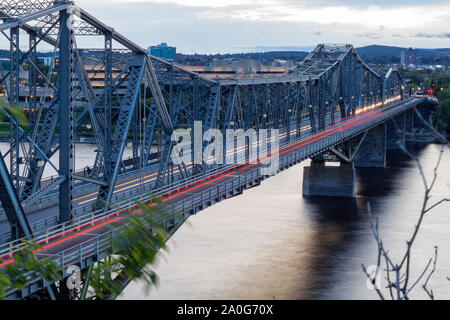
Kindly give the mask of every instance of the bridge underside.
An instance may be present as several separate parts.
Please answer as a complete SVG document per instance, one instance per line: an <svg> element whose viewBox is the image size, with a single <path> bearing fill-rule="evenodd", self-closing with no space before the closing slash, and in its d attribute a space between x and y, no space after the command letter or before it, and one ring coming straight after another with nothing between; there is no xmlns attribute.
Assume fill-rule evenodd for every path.
<svg viewBox="0 0 450 320"><path fill-rule="evenodd" d="M311 165L304 168L303 181L303 196L355 197L355 168L361 167L370 168L386 168L386 155L388 149L406 149L406 141L415 141L412 138L414 132L420 131L424 127L423 123L418 122L414 122L415 109L410 109L389 119L385 122L362 132L360 135L326 151L322 154L314 157L311 162ZM326 165L326 162L334 162L334 165Z"/></svg>

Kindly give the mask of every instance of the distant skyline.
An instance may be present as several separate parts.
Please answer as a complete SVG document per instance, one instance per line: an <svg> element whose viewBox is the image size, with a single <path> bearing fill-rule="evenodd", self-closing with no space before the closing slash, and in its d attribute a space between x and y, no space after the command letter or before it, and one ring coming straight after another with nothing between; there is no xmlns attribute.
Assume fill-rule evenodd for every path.
<svg viewBox="0 0 450 320"><path fill-rule="evenodd" d="M450 1L439 0L421 1L416 0L402 1L382 0L378 1L322 0L94 0L74 0L78 5L135 42L144 47L165 42L177 48L177 52L186 53L229 53L254 51L258 47L265 48L294 47L312 48L318 43L350 43L356 46L364 46L374 44L420 48L450 48ZM81 45L89 45L91 40L86 40Z"/></svg>

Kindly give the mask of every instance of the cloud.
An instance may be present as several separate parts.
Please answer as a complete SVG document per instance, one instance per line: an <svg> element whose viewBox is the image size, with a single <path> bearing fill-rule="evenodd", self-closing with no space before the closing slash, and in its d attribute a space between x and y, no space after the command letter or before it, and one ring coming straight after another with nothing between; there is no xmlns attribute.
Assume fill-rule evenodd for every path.
<svg viewBox="0 0 450 320"><path fill-rule="evenodd" d="M392 34L392 37L398 38L409 39L446 39L450 38L450 33L438 33L440 34L432 33L425 33L419 32L421 33L411 34Z"/></svg>
<svg viewBox="0 0 450 320"><path fill-rule="evenodd" d="M445 36L450 28L450 8L444 0L412 0L395 2L391 0L363 0L359 1L349 0L94 0L75 0L81 7L142 46L165 42L177 47L180 52L235 52L240 48L309 46L318 43L351 43L357 46L375 44L422 47L448 47L448 36ZM368 6L376 2L378 6ZM88 47L90 44L79 44Z"/></svg>
<svg viewBox="0 0 450 320"><path fill-rule="evenodd" d="M450 7L446 6L441 7L437 7L431 10L422 6L407 7L382 8L372 5L366 8L362 8L347 6L333 6L315 7L284 4L269 4L265 5L255 6L242 6L238 8L231 7L224 9L219 8L206 10L198 14L198 18L207 19L227 18L229 19L249 21L303 22L314 23L328 25L338 24L343 25L363 25L371 29L376 28L382 30L386 28L407 28L423 26L436 21L444 15L450 14Z"/></svg>
<svg viewBox="0 0 450 320"><path fill-rule="evenodd" d="M425 38L429 39L432 38L450 38L450 33L435 34L419 33L418 33L413 36L415 38Z"/></svg>
<svg viewBox="0 0 450 320"><path fill-rule="evenodd" d="M225 8L246 5L265 5L276 2L275 1L265 0L97 0L97 2L123 2L148 3L174 4L180 6L192 7L209 8Z"/></svg>
<svg viewBox="0 0 450 320"><path fill-rule="evenodd" d="M365 33L361 34L355 34L355 36L363 38L378 39L384 38L383 37L383 36L375 34L376 33Z"/></svg>

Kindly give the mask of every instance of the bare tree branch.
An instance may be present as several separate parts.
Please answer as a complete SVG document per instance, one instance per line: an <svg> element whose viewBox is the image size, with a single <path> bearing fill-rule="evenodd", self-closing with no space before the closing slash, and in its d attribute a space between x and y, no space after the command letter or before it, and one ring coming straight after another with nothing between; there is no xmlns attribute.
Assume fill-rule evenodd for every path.
<svg viewBox="0 0 450 320"><path fill-rule="evenodd" d="M367 277L371 282L380 299L382 300L386 300L385 299L379 288L377 287L376 282L376 274L374 278L371 277L371 276L368 272L364 264L362 264L362 268L364 273L365 273Z"/></svg>
<svg viewBox="0 0 450 320"><path fill-rule="evenodd" d="M370 203L368 205L368 214L373 235L378 246L377 257L378 267L380 264L380 259L384 258L386 265L386 276L385 278L391 299L405 300L409 300L409 294L426 275L426 279L422 287L430 299L434 299L434 291L428 287L431 278L435 272L436 269L438 250L436 246L434 258L430 258L425 268L416 280L410 286L411 270L411 251L421 227L426 214L438 206L445 202L450 202L450 198L445 198L435 202L434 204L429 205L432 190L435 186L438 176L438 170L441 164L445 146L450 147L448 140L441 134L428 122L423 117L418 110L414 108L415 112L424 123L442 143L437 161L433 169L433 175L430 181L427 180L423 167L418 157L408 150L405 145L399 139L397 142L402 151L413 159L416 163L425 189L419 217L410 238L406 243L406 249L401 259L399 265L393 262L384 246L379 233L378 218L374 224ZM365 268L363 270L371 281L373 281ZM383 293L379 290L378 295L384 299ZM397 127L397 131L400 132L397 123L393 121L395 127ZM446 278L450 281L450 277Z"/></svg>
<svg viewBox="0 0 450 320"><path fill-rule="evenodd" d="M416 107L414 107L414 111L415 113L424 124L431 130L433 134L441 143L446 144L450 149L450 143L443 134L440 133L430 122L425 119Z"/></svg>
<svg viewBox="0 0 450 320"><path fill-rule="evenodd" d="M436 269L437 258L438 254L438 248L436 245L435 249L435 253L433 267L426 280L423 286L424 291L427 293L431 300L434 300L434 294L432 289L428 289L428 283L431 277L434 273Z"/></svg>

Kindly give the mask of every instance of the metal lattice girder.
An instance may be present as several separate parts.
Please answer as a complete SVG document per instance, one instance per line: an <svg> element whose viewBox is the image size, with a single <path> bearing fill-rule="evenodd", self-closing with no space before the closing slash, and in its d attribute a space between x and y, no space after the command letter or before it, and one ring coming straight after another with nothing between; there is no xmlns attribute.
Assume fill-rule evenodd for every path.
<svg viewBox="0 0 450 320"><path fill-rule="evenodd" d="M5 211L6 216L11 227L11 234L12 240L22 237L31 237L31 229L29 225L20 202L18 198L8 172L7 168L3 159L3 156L0 152L0 201Z"/></svg>
<svg viewBox="0 0 450 320"><path fill-rule="evenodd" d="M109 206L120 167L125 146L127 141L128 134L132 121L136 107L138 95L142 81L146 63L145 55L137 55L132 61L128 69L127 80L127 86L125 94L121 102L120 111L117 118L111 142L111 172L107 173L108 181L108 186L100 186L99 200L106 202L105 207L106 211L109 207Z"/></svg>
<svg viewBox="0 0 450 320"><path fill-rule="evenodd" d="M169 172L174 166L170 158L174 145L174 143L171 136L173 131L169 129L166 133L163 143L159 166L158 167L158 172L155 184L155 188L161 187L168 182ZM172 122L175 127L179 126L181 121L185 120L186 107L191 104L185 105L181 103L174 105L171 113L172 117ZM188 176L188 173L185 165L179 165L178 168L180 177L184 178ZM180 89L180 97L183 97L184 89ZM195 102L191 105L195 110ZM194 95L194 101L195 99L195 93Z"/></svg>
<svg viewBox="0 0 450 320"><path fill-rule="evenodd" d="M19 172L20 155L17 142L9 152L14 156L11 165L12 178L23 184L21 199L25 200L36 194L42 194L46 190L39 190L43 170L48 160L61 145L54 139L58 125L67 128L68 135L62 134L68 148L64 147L64 154L70 158L72 154L73 125L78 130L91 121L98 151L91 177L95 180L114 181L122 162L120 149L126 142L130 128L126 129L128 121L133 124L133 152L136 168L137 158L142 158L140 163L145 166L151 161L151 145L158 129L161 133L157 138L165 142L176 126L189 127L197 120L203 120L205 130L214 127L222 129L237 127L256 129L270 127L290 129L291 121L297 119L298 130L304 117L309 119L313 133L336 121L335 112L339 107L342 118L356 113L358 109L402 94L403 80L395 69L383 78L363 62L351 45L320 44L300 63L285 74L279 76L243 75L234 79L214 80L190 71L178 64L148 55L146 50L120 34L71 2L53 1L0 1L0 16L4 18L4 23L0 25L0 30L11 29L10 34L16 33L19 27L30 34L30 51L25 53L20 52L16 36L10 39L14 65L12 72L23 62L36 65L36 46L41 40L58 47L62 52L70 52L66 80L59 79L58 83L64 83L68 80L69 85L62 88L50 82L45 85L60 93L44 110L36 101L36 76L43 76L37 68L30 68L30 88L29 99L33 117L36 113L36 126L24 136L22 128L13 128L18 121L12 121L12 141L23 141L31 138L30 149L23 154L24 170L22 178ZM74 35L95 35L105 36L105 50L77 50ZM133 78L130 63L138 56L145 56L146 61L141 80ZM69 32L69 39L65 38L67 31L60 20L64 14L68 20L74 9L79 15ZM171 144L167 142L160 156L164 174L173 170L173 164L164 165L166 155L170 154ZM130 92L134 92L139 99L139 112L128 112ZM105 93L98 93L98 87L94 90L95 75L105 75ZM142 144L138 149L138 125L142 120L141 109L146 119ZM69 191L72 185L70 164L66 161L63 170L68 172L68 180L59 186ZM102 190L100 198L106 200L114 188L114 182L111 187ZM62 194L61 199L70 210L71 199ZM118 42L124 49L112 50L112 41ZM57 101L63 91L68 92L66 101ZM94 72L86 71L86 66L100 66ZM8 96L14 100L14 91L10 83ZM73 120L74 107L77 108L77 120ZM180 168L180 176L188 174L184 168ZM63 105L65 112L61 118L60 110Z"/></svg>
<svg viewBox="0 0 450 320"><path fill-rule="evenodd" d="M104 80L105 87L104 92L104 109L103 113L98 113L99 116L103 116L103 131L104 133L103 146L99 146L97 152L97 156L99 159L103 158L105 181L111 178L110 176L113 171L113 162L112 147L111 143L113 131L112 130L112 106L113 84L113 76L112 72L113 58L112 36L111 33L107 33L105 37L104 66L105 73ZM98 173L99 168L94 166L94 172Z"/></svg>
<svg viewBox="0 0 450 320"><path fill-rule="evenodd" d="M36 192L29 196L26 200L22 201L22 206L25 208L29 207L33 204L37 202L51 191L62 183L66 178L67 177L59 176L55 178L54 178L43 187Z"/></svg>
<svg viewBox="0 0 450 320"><path fill-rule="evenodd" d="M390 68L388 72L386 74L383 80L383 102L387 99L392 98L396 96L401 95L403 96L404 88L404 80L400 73L397 69Z"/></svg>
<svg viewBox="0 0 450 320"><path fill-rule="evenodd" d="M95 112L95 103L96 97L90 80L88 75L84 64L78 50L76 46L75 38L73 41L74 45L74 53L75 57L74 60L74 69L77 76L81 98L89 116L89 120L94 128L93 129L94 134L97 145L99 146L102 144L99 142L104 140L104 133ZM106 86L109 88L111 86Z"/></svg>
<svg viewBox="0 0 450 320"><path fill-rule="evenodd" d="M307 97L305 93L306 89L306 84L299 82L298 85L296 101L296 121L297 125L296 130L296 136L298 139L301 135L302 120L302 116L307 105Z"/></svg>
<svg viewBox="0 0 450 320"><path fill-rule="evenodd" d="M36 170L36 164L40 159L35 159L36 151L36 147L40 142L38 137L37 143L31 143L28 154L24 152L23 158L19 157L18 144L16 141L22 141L28 139L35 139L38 125L39 125L39 113L37 107L36 80L37 72L41 72L37 68L37 61L36 46L41 40L36 38L37 32L31 31L26 26L25 30L30 31L29 37L29 51L20 55L20 50L18 44L18 27L11 28L12 37L10 37L11 51L15 58L10 60L15 66L11 69L12 73L5 75L3 79L10 75L10 81L17 79L17 66L26 61L30 65L29 78L29 101L27 106L29 109L29 127L28 132L23 133L16 118L12 114L11 121L11 129L16 132L13 136L15 138L10 141L17 147L10 149L11 156L11 168L16 180L23 181L24 185L22 189L16 182L17 191L27 196L32 190L34 185L38 185L40 178L36 178L33 174ZM14 104L18 101L17 94L8 94L10 104ZM23 163L24 167L23 177L20 176L18 163ZM46 40L48 40L45 35L39 34ZM42 155L42 149L38 152ZM44 130L43 135L48 133ZM18 92L16 87L14 91ZM44 118L44 124L47 122ZM19 129L22 133L18 133ZM45 160L47 158L44 154Z"/></svg>
<svg viewBox="0 0 450 320"><path fill-rule="evenodd" d="M56 1L54 0L2 0L0 3L0 10L6 13L10 16L18 17L34 13L43 9L53 6Z"/></svg>
<svg viewBox="0 0 450 320"><path fill-rule="evenodd" d="M235 107L237 95L237 90L238 90L237 86L230 86L229 89L227 102L225 114L225 117L223 125L224 129L229 129L232 127L232 123L234 118Z"/></svg>
<svg viewBox="0 0 450 320"><path fill-rule="evenodd" d="M19 0L0 0L0 29L10 42L11 72L0 72L2 85L8 84L7 89L10 104L19 103L18 67L23 63L30 65L28 103L30 108L31 128L25 131L11 114L6 114L11 120L11 178L0 162L0 197L13 230L13 237L26 235L27 223L18 199L27 207L59 187L59 210L61 223L72 219L73 178L100 188L98 199L106 202L108 208L120 170L133 163L134 167L154 165L154 159L159 159L156 187L193 174L180 164L177 171L169 156L175 144L170 140L173 129L193 127L194 121L203 121L204 129L217 128L222 130L239 127L244 129L279 128L291 133L295 119L298 137L305 124L310 124L312 133L325 128L336 121L335 114L339 107L341 119L357 113L362 109L402 95L404 82L397 70L393 69L386 73L376 72L364 63L351 45L320 44L301 62L284 74L242 74L225 78L204 76L175 63L149 55L146 50L69 1ZM73 138L91 123L98 150L93 170L87 175L73 174L74 156ZM59 49L61 70L57 84L52 78L53 66L45 76L37 67L37 46L42 41L54 47L53 58ZM77 49L75 36L103 35L105 41L103 49ZM329 157L347 161L353 145L343 144L330 151ZM42 175L47 162L56 169L59 177L41 186ZM37 78L43 78L53 97L49 101L45 93L37 100ZM19 28L29 34L29 52L21 52L19 44ZM123 161L123 152L129 138L133 143L133 161ZM59 169L48 159L60 149ZM161 152L152 150L152 143L157 139L162 145ZM209 170L204 163L193 168L193 173ZM113 41L118 43L123 49L113 49ZM29 149L18 151L26 143ZM71 25L74 14L79 15ZM18 196L14 186L21 192Z"/></svg>
<svg viewBox="0 0 450 320"><path fill-rule="evenodd" d="M73 34L68 24L68 20L70 17L68 10L60 11L60 26L61 30L60 37L60 66L59 89L59 161L60 173L65 179L59 186L59 213L60 223L72 220L73 201L73 181L74 159L73 136L73 128L74 106L73 99L74 87L76 76L74 69L74 53Z"/></svg>
<svg viewBox="0 0 450 320"><path fill-rule="evenodd" d="M144 167L148 164L151 152L152 146L153 141L156 128L159 119L158 116L158 110L155 104L152 104L150 108L149 113L147 116L145 125L144 142L143 149Z"/></svg>
<svg viewBox="0 0 450 320"><path fill-rule="evenodd" d="M15 27L10 30L10 64L9 87L8 97L10 106L18 107L19 99L19 61L20 57L19 40L19 28ZM15 115L12 113L10 124L10 170L11 178L17 194L19 193L20 185L19 183L20 169L19 131L19 124Z"/></svg>
<svg viewBox="0 0 450 320"><path fill-rule="evenodd" d="M30 68L29 73L28 83L29 89L29 97L28 95L29 103L29 107L30 111L29 114L30 120L30 124L32 127L36 124L37 116L37 75L37 71L35 67L38 63L37 50L36 51L37 42L36 35L30 33L29 38L29 51L28 60L31 65L34 65Z"/></svg>
<svg viewBox="0 0 450 320"><path fill-rule="evenodd" d="M173 142L171 138L171 135L167 135L165 139L164 140L158 169L158 173L157 178L155 184L155 188L163 187L166 182L166 178L168 175L169 168L170 162L170 156L173 149Z"/></svg>
<svg viewBox="0 0 450 320"><path fill-rule="evenodd" d="M150 55L147 55L146 74L146 78L150 88L154 102L157 107L159 111L160 117L163 125L166 130L173 130L173 126L169 112L167 108L166 103L164 98L158 81L159 79L156 74L155 69L153 65L153 61L157 61L152 59ZM174 70L173 66L170 70Z"/></svg>
<svg viewBox="0 0 450 320"><path fill-rule="evenodd" d="M309 117L311 128L311 132L314 132L313 133L317 131L317 121L316 117L317 113L316 108L317 110L317 105L318 85L318 81L311 81L307 83L308 89L308 101Z"/></svg>
<svg viewBox="0 0 450 320"><path fill-rule="evenodd" d="M204 133L210 129L213 129L216 122L216 116L220 98L220 86L216 85L212 86L211 85L208 101L206 106L204 116L205 114L203 129L202 137ZM202 169L204 173L207 168L206 159L203 159ZM203 147L207 146L207 142L203 142ZM196 172L197 166L194 166L194 175Z"/></svg>
<svg viewBox="0 0 450 320"><path fill-rule="evenodd" d="M30 151L29 160L25 168L26 178L24 186L22 189L21 198L23 200L27 199L32 194L39 188L40 183L47 159L49 159L53 156L57 149L56 148L52 148L56 130L58 123L58 114L57 105L58 101L55 99L53 102L43 115L43 121L41 127L40 133L36 136L35 145L32 146ZM38 151L38 147L44 154L44 155Z"/></svg>
<svg viewBox="0 0 450 320"><path fill-rule="evenodd" d="M74 21L73 24L73 31L75 35L84 36L92 36L103 35L103 32L101 31L97 28L83 21ZM49 35L58 35L57 30L53 29L51 29L49 33Z"/></svg>

